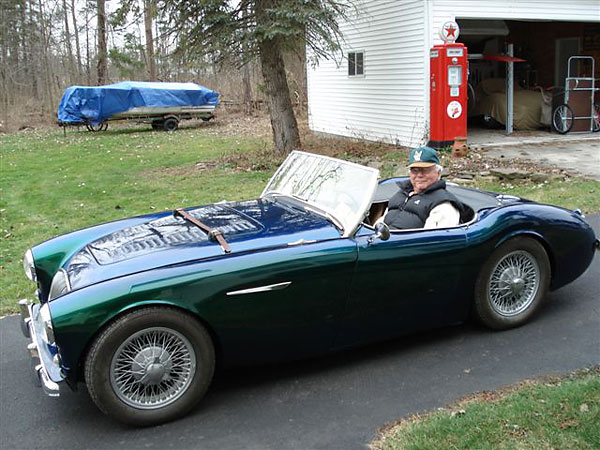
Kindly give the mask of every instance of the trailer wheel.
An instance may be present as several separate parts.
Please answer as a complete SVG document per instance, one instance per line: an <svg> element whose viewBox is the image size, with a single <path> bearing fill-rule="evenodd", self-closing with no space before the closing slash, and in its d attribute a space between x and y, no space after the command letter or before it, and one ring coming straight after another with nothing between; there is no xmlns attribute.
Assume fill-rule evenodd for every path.
<svg viewBox="0 0 600 450"><path fill-rule="evenodd" d="M107 122L103 122L97 125L94 125L90 123L86 124L86 128L91 132L105 131L108 127L108 123Z"/></svg>
<svg viewBox="0 0 600 450"><path fill-rule="evenodd" d="M174 118L169 118L164 121L163 126L164 131L171 132L177 130L178 126L178 120Z"/></svg>

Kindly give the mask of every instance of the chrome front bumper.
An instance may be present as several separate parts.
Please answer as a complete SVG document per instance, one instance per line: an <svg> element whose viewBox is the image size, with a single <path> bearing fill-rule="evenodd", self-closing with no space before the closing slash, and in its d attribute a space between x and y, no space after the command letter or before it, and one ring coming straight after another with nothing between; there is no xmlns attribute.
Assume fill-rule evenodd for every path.
<svg viewBox="0 0 600 450"><path fill-rule="evenodd" d="M21 329L26 338L31 338L32 342L26 345L32 359L32 364L35 375L45 394L55 397L59 395L60 388L59 383L65 380L60 371L53 363L54 356L50 350L49 345L43 340L40 325L36 319L39 311L39 304L35 304L26 298L18 302L20 311L21 325Z"/></svg>

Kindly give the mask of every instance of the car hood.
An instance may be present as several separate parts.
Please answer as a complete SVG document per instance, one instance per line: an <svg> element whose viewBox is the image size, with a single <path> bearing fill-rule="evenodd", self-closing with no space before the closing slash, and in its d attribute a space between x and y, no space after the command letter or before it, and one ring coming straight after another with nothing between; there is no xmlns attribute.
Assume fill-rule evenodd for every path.
<svg viewBox="0 0 600 450"><path fill-rule="evenodd" d="M226 254L221 246L195 225L181 218L174 217L172 213L162 213L114 222L74 233L83 233L87 240L82 247L82 240L60 266L67 272L73 290L103 281L161 267L205 259L221 258L241 253L285 246L304 241L326 240L339 237L340 233L329 221L318 215L273 199L259 199L245 202L221 203L185 209L191 216L211 228L220 230L231 248L231 254ZM69 240L69 234L56 239ZM40 248L34 254L41 254ZM89 232L96 228L97 232Z"/></svg>

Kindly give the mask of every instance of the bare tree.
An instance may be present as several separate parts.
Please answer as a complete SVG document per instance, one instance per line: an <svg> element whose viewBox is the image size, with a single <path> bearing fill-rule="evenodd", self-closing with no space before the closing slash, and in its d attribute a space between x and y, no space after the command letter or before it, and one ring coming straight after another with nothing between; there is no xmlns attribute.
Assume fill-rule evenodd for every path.
<svg viewBox="0 0 600 450"><path fill-rule="evenodd" d="M77 24L77 16L76 11L75 0L71 0L70 6L73 25L74 31L74 35L76 47L76 63L77 81L78 83L82 73L81 66L81 55L79 35L79 30Z"/></svg>
<svg viewBox="0 0 600 450"><path fill-rule="evenodd" d="M157 80L153 38L153 31L152 29L155 6L155 2L152 0L144 0L144 13L146 53L147 63L149 76L149 80L153 81Z"/></svg>
<svg viewBox="0 0 600 450"><path fill-rule="evenodd" d="M76 72L73 52L71 40L71 35L69 21L69 11L67 8L66 0L62 0L62 9L64 21L64 35L65 45L67 49L67 53L69 72L70 72L69 77L70 83L73 83L76 76Z"/></svg>
<svg viewBox="0 0 600 450"><path fill-rule="evenodd" d="M97 30L98 36L97 49L97 81L98 85L102 85L106 83L107 77L107 52L106 23L105 0L97 0Z"/></svg>

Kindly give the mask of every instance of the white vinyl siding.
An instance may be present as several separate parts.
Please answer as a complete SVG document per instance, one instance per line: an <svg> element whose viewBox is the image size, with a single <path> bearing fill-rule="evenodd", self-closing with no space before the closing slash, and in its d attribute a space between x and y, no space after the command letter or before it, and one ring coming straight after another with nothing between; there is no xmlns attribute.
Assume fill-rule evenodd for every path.
<svg viewBox="0 0 600 450"><path fill-rule="evenodd" d="M322 60L317 67L307 66L307 78L310 128L314 131L362 139L382 141L408 146L422 144L428 140L429 124L429 48L441 42L438 32L444 22L458 18L473 19L540 20L600 22L600 0L361 0L356 2L358 13L350 22L340 25L345 37L344 54L354 51L364 51L364 76L348 76L348 59Z"/></svg>
<svg viewBox="0 0 600 450"><path fill-rule="evenodd" d="M600 22L600 0L465 0L433 0L432 23L432 36L434 45L442 42L437 32L444 22L458 18L469 19L493 19L516 20L545 20L583 22Z"/></svg>
<svg viewBox="0 0 600 450"><path fill-rule="evenodd" d="M316 68L308 67L309 125L315 131L370 140L379 140L407 145L421 143L424 135L425 86L423 81L425 40L424 25L425 0L376 0L363 2L357 6L357 17L349 24L341 24L345 39L343 46L345 59L336 61L321 60ZM364 52L364 74L360 76L348 76L348 62L346 56L348 52Z"/></svg>

